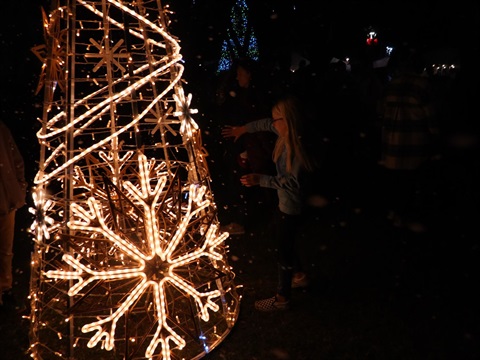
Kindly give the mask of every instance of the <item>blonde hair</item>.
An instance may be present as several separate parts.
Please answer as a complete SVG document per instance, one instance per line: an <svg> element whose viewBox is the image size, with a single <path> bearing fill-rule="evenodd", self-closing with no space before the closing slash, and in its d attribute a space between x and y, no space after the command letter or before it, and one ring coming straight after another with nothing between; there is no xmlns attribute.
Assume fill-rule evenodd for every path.
<svg viewBox="0 0 480 360"><path fill-rule="evenodd" d="M285 146L286 152L286 169L289 174L291 172L294 159L297 158L303 168L308 171L312 171L315 166L315 162L308 154L303 143L303 123L305 117L303 109L300 105L299 101L295 96L289 95L280 99L273 105L273 109L277 110L282 114L287 124L287 133L285 137L279 136L277 139L273 153L273 160L276 162L279 158Z"/></svg>

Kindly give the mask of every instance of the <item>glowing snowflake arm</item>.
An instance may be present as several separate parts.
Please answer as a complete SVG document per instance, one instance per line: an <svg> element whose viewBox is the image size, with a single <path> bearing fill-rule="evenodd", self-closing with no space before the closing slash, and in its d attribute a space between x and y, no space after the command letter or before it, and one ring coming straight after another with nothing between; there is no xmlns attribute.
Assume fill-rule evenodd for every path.
<svg viewBox="0 0 480 360"><path fill-rule="evenodd" d="M98 155L103 159L110 169L111 174L115 174L114 157L113 153L111 152L107 154L101 150ZM115 165L118 166L118 170L120 170L133 155L135 153L132 151L127 151L124 156L118 159L118 163ZM113 182L116 183L116 181Z"/></svg>
<svg viewBox="0 0 480 360"><path fill-rule="evenodd" d="M138 160L140 169L140 189L129 181L124 183L124 188L137 202L141 204L145 210L145 221L146 239L148 242L151 252L150 256L159 255L162 260L165 260L165 256L160 245L160 234L156 218L157 204L167 181L167 176L161 176L153 189L150 186L151 180L149 176L149 171L151 168L148 163L145 155L141 155ZM150 199L150 204L146 202Z"/></svg>
<svg viewBox="0 0 480 360"><path fill-rule="evenodd" d="M75 202L70 206L72 214L77 218L67 224L70 229L79 230L101 234L106 239L112 242L123 251L122 252L130 256L139 262L142 262L145 257L136 247L125 240L112 231L105 222L99 202L95 198L91 197L87 200L87 203L90 211L88 211ZM90 221L97 219L99 226L92 226Z"/></svg>
<svg viewBox="0 0 480 360"><path fill-rule="evenodd" d="M208 321L209 317L208 308L214 311L218 311L218 307L215 303L211 301L212 298L220 296L220 292L217 290L211 292L203 293L198 292L195 288L188 284L184 279L177 276L174 271L176 268L192 262L197 259L203 256L213 257L217 260L221 260L223 256L214 252L206 252L203 250L207 247L213 248L226 238L229 235L225 233L215 239L216 226L212 226L207 233L205 244L198 250L192 253L187 254L172 261L169 271L169 276L168 280L170 281L185 292L191 295L195 300L199 308L201 309L202 319Z"/></svg>
<svg viewBox="0 0 480 360"><path fill-rule="evenodd" d="M155 301L157 313L157 317L161 326L158 326L154 335L146 351L145 356L149 358L153 356L158 345L161 344L162 354L162 359L166 360L170 360L170 347L169 340L173 341L181 350L186 344L185 340L176 333L173 329L168 326L166 313L164 310L166 307L164 288L164 280L159 284L153 284L155 291ZM166 331L167 336L160 336Z"/></svg>
<svg viewBox="0 0 480 360"><path fill-rule="evenodd" d="M193 252L178 257L171 263L178 267L179 263L183 264L186 263L190 263L202 256L207 256L217 260L223 259L222 255L214 251L215 247L223 243L226 238L228 238L228 233L224 233L219 236L216 236L217 230L217 225L212 225L208 230L206 235L206 239L204 243Z"/></svg>
<svg viewBox="0 0 480 360"><path fill-rule="evenodd" d="M213 225L215 226L211 226L206 236L207 240L206 239L206 244L209 248L209 255L217 260L222 260L223 256L215 251L215 248L220 245L224 243L224 242L228 237L229 236L228 232L225 232L217 236L217 226Z"/></svg>
<svg viewBox="0 0 480 360"><path fill-rule="evenodd" d="M207 243L206 241L207 246L209 246L211 250L220 245L224 243L224 242L228 237L229 236L228 232L224 232L218 236L217 235L217 228L219 228L215 225L212 225L209 229L206 236L207 238Z"/></svg>
<svg viewBox="0 0 480 360"><path fill-rule="evenodd" d="M92 282L98 280L103 280L120 279L144 276L141 272L144 268L144 264L137 268L123 268L115 270L99 271L95 271L81 264L79 260L70 255L64 255L62 258L63 261L75 269L76 271L53 270L46 272L46 276L50 278L73 280L79 280L79 282L70 288L68 292L69 296L77 295L83 288ZM91 275L86 281L83 277L83 274L89 274Z"/></svg>
<svg viewBox="0 0 480 360"><path fill-rule="evenodd" d="M105 350L112 350L114 346L115 332L117 322L145 290L150 285L145 279L134 288L128 297L114 313L104 319L84 325L82 328L82 333L87 333L93 331L97 331L88 342L87 346L91 348L97 345L99 341L103 338L105 339ZM108 326L104 325L110 323Z"/></svg>
<svg viewBox="0 0 480 360"><path fill-rule="evenodd" d="M168 261L172 262L171 256L174 250L178 244L185 234L187 226L190 222L191 218L196 215L208 206L211 203L207 200L202 201L202 197L204 196L206 189L204 185L199 187L195 184L191 184L189 190L190 195L186 212L179 224L174 236L168 245L166 252ZM192 211L193 204L194 200L198 207Z"/></svg>
<svg viewBox="0 0 480 360"><path fill-rule="evenodd" d="M183 278L177 276L173 271L173 267L171 267L169 272L169 276L168 280L176 286L181 289L186 293L193 297L197 304L201 312L202 316L201 315L202 320L207 321L209 320L209 314L208 310L209 308L214 312L218 311L219 307L218 305L214 303L211 299L220 296L221 294L219 290L215 290L210 292L201 293L197 291L194 287L190 286Z"/></svg>
<svg viewBox="0 0 480 360"><path fill-rule="evenodd" d="M124 186L135 199L147 207L154 207L146 204L146 200L153 197L152 202L155 206L158 202L160 195L162 195L162 191L165 186L167 180L167 176L160 176L159 180L153 190L150 186L151 180L149 174L151 167L148 163L147 159L145 155L140 155L138 160L140 171L140 190L134 185L129 181L125 182Z"/></svg>

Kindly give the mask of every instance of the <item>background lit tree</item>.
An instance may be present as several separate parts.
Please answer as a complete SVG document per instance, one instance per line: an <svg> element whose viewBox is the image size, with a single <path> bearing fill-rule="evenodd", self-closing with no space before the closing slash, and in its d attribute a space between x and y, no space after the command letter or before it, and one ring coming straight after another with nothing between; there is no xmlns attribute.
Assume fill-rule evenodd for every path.
<svg viewBox="0 0 480 360"><path fill-rule="evenodd" d="M217 71L218 72L224 71L230 69L234 60L241 58L249 58L255 61L259 61L259 53L257 40L254 29L249 17L249 9L245 1L246 0L236 0L230 11L230 21L226 31L227 38L223 41L221 51L219 65Z"/></svg>

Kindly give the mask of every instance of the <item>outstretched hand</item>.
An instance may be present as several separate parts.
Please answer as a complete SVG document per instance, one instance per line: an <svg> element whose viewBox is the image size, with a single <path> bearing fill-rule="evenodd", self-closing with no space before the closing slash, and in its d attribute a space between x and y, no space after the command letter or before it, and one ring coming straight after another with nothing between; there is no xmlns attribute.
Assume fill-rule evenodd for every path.
<svg viewBox="0 0 480 360"><path fill-rule="evenodd" d="M237 126L239 127L233 126L226 126L222 129L221 133L224 138L233 137L234 137L234 141L235 141L246 132L246 130L245 126Z"/></svg>
<svg viewBox="0 0 480 360"><path fill-rule="evenodd" d="M259 174L251 173L253 174L249 174L243 175L240 179L241 184L248 187L259 185L260 183L260 174Z"/></svg>

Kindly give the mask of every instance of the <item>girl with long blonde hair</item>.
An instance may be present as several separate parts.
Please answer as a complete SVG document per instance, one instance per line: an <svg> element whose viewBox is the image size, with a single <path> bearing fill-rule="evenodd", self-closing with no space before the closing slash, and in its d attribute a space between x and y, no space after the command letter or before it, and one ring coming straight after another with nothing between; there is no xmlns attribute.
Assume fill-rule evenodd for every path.
<svg viewBox="0 0 480 360"><path fill-rule="evenodd" d="M300 271L295 241L300 224L304 205L304 197L302 185L302 178L305 172L313 171L316 163L306 151L304 133L304 123L306 116L298 98L292 95L288 95L279 99L272 107L272 117L250 122L243 126L235 127L225 127L222 131L223 137L233 137L235 141L246 132L267 131L274 132L278 136L272 156L277 172L274 176L270 175L253 173L242 176L241 182L245 187L258 186L276 189L278 197L278 209L275 220L276 238L278 249L278 281L277 292L273 297L254 302L256 309L262 311L287 310L290 306L291 287L306 286L306 278L304 273Z"/></svg>

